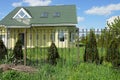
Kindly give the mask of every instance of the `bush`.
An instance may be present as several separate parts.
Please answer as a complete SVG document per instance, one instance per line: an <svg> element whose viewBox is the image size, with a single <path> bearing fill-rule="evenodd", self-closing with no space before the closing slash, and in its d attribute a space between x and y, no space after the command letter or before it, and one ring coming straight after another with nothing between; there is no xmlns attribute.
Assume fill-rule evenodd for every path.
<svg viewBox="0 0 120 80"><path fill-rule="evenodd" d="M118 39L116 39L114 38L111 42L107 49L106 58L107 61L112 63L113 66L116 67L120 65L120 56L119 47L119 43Z"/></svg>
<svg viewBox="0 0 120 80"><path fill-rule="evenodd" d="M20 60L23 59L23 52L22 47L22 43L20 39L17 40L19 41L17 41L13 51L14 57L16 60Z"/></svg>
<svg viewBox="0 0 120 80"><path fill-rule="evenodd" d="M7 50L2 40L0 40L0 60L4 59L5 57L6 54L7 56Z"/></svg>
<svg viewBox="0 0 120 80"><path fill-rule="evenodd" d="M56 45L52 42L52 43L49 49L48 50L48 58L47 59L50 64L55 65L57 64L57 59L60 58Z"/></svg>
<svg viewBox="0 0 120 80"><path fill-rule="evenodd" d="M92 30L90 30L89 38L88 39L86 43L84 57L84 62L94 62L98 64L99 62L99 56L97 46L97 44L94 31Z"/></svg>

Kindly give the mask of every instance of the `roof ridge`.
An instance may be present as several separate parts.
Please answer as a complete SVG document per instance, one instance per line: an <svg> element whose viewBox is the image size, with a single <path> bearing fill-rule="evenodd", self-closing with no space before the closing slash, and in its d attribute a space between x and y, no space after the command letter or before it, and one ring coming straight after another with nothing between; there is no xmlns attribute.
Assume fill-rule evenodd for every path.
<svg viewBox="0 0 120 80"><path fill-rule="evenodd" d="M36 7L58 7L71 6L77 6L73 4L74 5L70 4L72 5L55 5L43 6L20 6L15 8L23 8Z"/></svg>

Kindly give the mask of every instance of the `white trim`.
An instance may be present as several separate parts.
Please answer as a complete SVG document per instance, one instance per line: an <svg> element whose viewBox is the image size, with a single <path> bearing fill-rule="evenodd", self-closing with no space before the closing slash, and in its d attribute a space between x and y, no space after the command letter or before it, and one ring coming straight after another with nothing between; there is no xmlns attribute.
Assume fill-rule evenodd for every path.
<svg viewBox="0 0 120 80"><path fill-rule="evenodd" d="M32 26L76 26L76 24L32 24Z"/></svg>
<svg viewBox="0 0 120 80"><path fill-rule="evenodd" d="M14 16L13 18L14 18L18 15L21 19L22 17L23 19L26 14L28 16L28 18L32 18L27 12L24 8L21 8ZM25 14L23 17L20 16L19 14L22 10Z"/></svg>
<svg viewBox="0 0 120 80"><path fill-rule="evenodd" d="M8 26L5 28L30 28L30 26Z"/></svg>

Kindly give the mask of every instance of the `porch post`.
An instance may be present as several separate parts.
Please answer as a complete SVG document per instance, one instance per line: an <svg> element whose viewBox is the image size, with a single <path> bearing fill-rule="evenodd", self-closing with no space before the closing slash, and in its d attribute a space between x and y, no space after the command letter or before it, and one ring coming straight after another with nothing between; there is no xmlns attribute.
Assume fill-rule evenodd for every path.
<svg viewBox="0 0 120 80"><path fill-rule="evenodd" d="M24 65L26 65L26 59L27 47L27 29L25 27L24 37L25 35L24 40Z"/></svg>

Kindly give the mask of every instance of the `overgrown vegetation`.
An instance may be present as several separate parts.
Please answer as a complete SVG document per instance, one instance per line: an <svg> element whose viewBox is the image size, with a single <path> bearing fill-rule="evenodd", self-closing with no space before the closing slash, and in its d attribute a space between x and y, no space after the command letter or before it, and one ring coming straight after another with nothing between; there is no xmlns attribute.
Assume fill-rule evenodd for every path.
<svg viewBox="0 0 120 80"><path fill-rule="evenodd" d="M95 62L97 65L99 62L99 56L98 52L96 39L95 34L93 30L90 30L89 38L88 39L85 47L84 60L86 62Z"/></svg>
<svg viewBox="0 0 120 80"><path fill-rule="evenodd" d="M5 59L5 55L7 55L7 50L2 40L0 38L0 60Z"/></svg>
<svg viewBox="0 0 120 80"><path fill-rule="evenodd" d="M110 66L98 65L86 63L81 63L76 65L76 66L72 64L69 65L69 66L66 64L65 63L63 67L61 67L61 63L57 62L59 63L56 66L52 66L48 64L45 64L37 67L39 67L39 72L35 73L31 74L33 73L26 73L22 72L12 71L3 72L2 74L0 73L1 76L0 77L1 80L119 80L120 78L120 71L116 71L116 70L109 67Z"/></svg>
<svg viewBox="0 0 120 80"><path fill-rule="evenodd" d="M120 58L119 45L118 39L114 38L113 39L109 45L108 49L107 47L106 59L107 61L112 63L114 67L116 67L120 66Z"/></svg>

